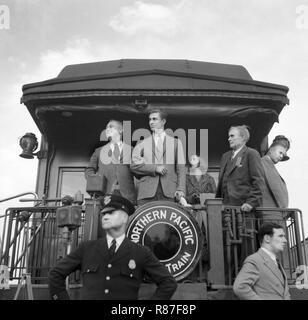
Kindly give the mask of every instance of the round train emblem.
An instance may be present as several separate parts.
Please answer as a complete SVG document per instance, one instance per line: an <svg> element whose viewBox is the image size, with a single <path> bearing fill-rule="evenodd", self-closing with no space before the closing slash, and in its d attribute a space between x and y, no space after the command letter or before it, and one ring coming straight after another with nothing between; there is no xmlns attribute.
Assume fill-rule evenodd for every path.
<svg viewBox="0 0 308 320"><path fill-rule="evenodd" d="M196 221L192 215L182 207L172 202L164 201L159 201L155 202L151 202L138 208L130 221L127 231L128 238L132 241L149 247L160 261L163 262L173 276L178 280L185 278L195 267L200 257L202 245L201 231Z"/></svg>

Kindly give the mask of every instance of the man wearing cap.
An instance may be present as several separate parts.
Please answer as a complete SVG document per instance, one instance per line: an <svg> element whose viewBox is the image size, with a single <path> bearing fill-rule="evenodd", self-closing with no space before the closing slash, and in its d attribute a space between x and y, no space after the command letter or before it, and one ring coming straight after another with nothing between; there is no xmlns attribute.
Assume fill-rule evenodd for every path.
<svg viewBox="0 0 308 320"><path fill-rule="evenodd" d="M115 120L110 120L107 124L106 129L101 135L105 134L109 142L102 147L96 149L92 155L88 166L85 171L85 175L87 179L91 179L91 176L95 175L101 176L103 180L103 190L98 190L105 194L116 194L124 197L130 200L134 204L136 204L136 195L133 175L130 169L132 147L122 142L123 129L122 122Z"/></svg>
<svg viewBox="0 0 308 320"><path fill-rule="evenodd" d="M275 165L279 162L288 160L287 152L290 146L290 141L284 136L280 135L275 137L266 154L261 160L264 171L265 188L263 190L263 206L265 207L288 208L288 193L285 181L283 179L280 175ZM276 211L263 211L263 220L281 220L281 212Z"/></svg>
<svg viewBox="0 0 308 320"><path fill-rule="evenodd" d="M106 237L96 240L83 242L71 253L59 261L55 267L49 271L49 289L52 300L63 299L69 299L65 284L66 277L71 273L77 270L81 271L83 285L81 291L81 299L86 300L132 300L138 298L138 290L145 275L149 277L158 286L151 299L170 299L175 291L177 286L176 282L168 270L154 255L148 248L135 243L125 237L125 231L128 220L128 216L134 213L135 208L129 200L117 195L106 195L101 201L102 208L101 215L102 228L106 231Z"/></svg>

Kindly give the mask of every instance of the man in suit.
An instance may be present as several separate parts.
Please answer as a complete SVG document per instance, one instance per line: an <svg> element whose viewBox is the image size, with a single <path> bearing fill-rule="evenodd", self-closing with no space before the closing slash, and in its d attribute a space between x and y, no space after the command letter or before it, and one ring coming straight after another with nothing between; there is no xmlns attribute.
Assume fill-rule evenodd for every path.
<svg viewBox="0 0 308 320"><path fill-rule="evenodd" d="M246 146L250 136L246 126L242 125L229 128L229 136L228 140L230 145L231 150L223 154L221 162L216 197L219 198L223 198L223 204L234 206L241 206L242 211L249 212L254 208L262 205L262 191L264 187L263 170L259 153L255 150Z"/></svg>
<svg viewBox="0 0 308 320"><path fill-rule="evenodd" d="M259 153L255 150L246 146L250 136L247 126L242 125L238 126L230 127L228 140L230 145L231 150L223 154L221 162L220 170L216 195L217 198L222 198L223 205L230 206L239 206L244 214L243 219L244 234L248 230L253 230L255 227L255 216L251 209L262 205L262 190L264 186L263 170ZM225 247L226 277L231 284L236 271L236 261L240 266L248 254L254 252L256 243L253 238L249 238L241 237L242 242L240 246L235 245L233 246ZM230 250L237 249L237 253Z"/></svg>
<svg viewBox="0 0 308 320"><path fill-rule="evenodd" d="M106 195L102 200L101 220L103 229L106 231L106 237L101 239L84 242L75 250L64 258L60 260L54 268L49 272L49 289L52 300L63 299L70 299L65 287L65 278L71 273L79 269L82 275L83 285L81 295L81 299L88 300L126 300L137 299L140 285L145 275L149 276L158 286L152 298L153 299L170 299L176 289L177 285L167 268L159 261L149 249L133 242L125 237L125 231L129 215L133 214L135 209L132 203L128 200L122 197L115 195Z"/></svg>
<svg viewBox="0 0 308 320"><path fill-rule="evenodd" d="M95 150L91 157L89 164L85 171L85 175L87 179L92 175L98 175L102 177L103 181L103 190L101 190L103 194L117 194L126 198L136 205L136 195L133 175L130 169L131 157L131 147L122 141L123 128L121 122L114 120L110 120L106 127L106 135L109 141L109 143Z"/></svg>
<svg viewBox="0 0 308 320"><path fill-rule="evenodd" d="M185 184L185 159L181 141L166 134L164 127L166 123L167 114L161 110L152 110L149 114L149 124L153 134L137 144L133 151L131 169L134 173L140 177L138 184L138 194L137 199L139 205L156 200L167 200L171 201L175 198L178 200L184 196L186 187Z"/></svg>
<svg viewBox="0 0 308 320"><path fill-rule="evenodd" d="M265 156L261 158L262 165L264 169L264 173L265 187L263 191L263 206L265 207L288 208L288 193L285 181L283 179L280 175L275 165L279 162L288 160L287 152L290 146L290 141L285 137L280 135L275 137ZM281 212L277 211L264 211L262 215L263 221L268 220L281 220L282 218Z"/></svg>
<svg viewBox="0 0 308 320"><path fill-rule="evenodd" d="M280 263L277 259L277 255L284 250L284 248L287 242L283 228L279 225L274 223L269 223L261 225L258 234L261 244L261 248L255 253L246 258L242 267L242 268L236 278L233 287L234 292L240 299L251 300L290 300L289 290L286 275Z"/></svg>

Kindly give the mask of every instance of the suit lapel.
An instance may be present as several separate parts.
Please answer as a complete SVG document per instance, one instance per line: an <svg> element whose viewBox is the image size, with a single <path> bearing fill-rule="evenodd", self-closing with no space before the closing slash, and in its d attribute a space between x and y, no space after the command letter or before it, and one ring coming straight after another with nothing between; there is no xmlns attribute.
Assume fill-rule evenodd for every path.
<svg viewBox="0 0 308 320"><path fill-rule="evenodd" d="M285 280L278 267L275 263L268 255L264 250L260 248L258 252L262 257L264 261L264 264L270 269L274 276L278 278L282 284L285 289ZM285 277L285 274L284 275Z"/></svg>
<svg viewBox="0 0 308 320"><path fill-rule="evenodd" d="M163 144L163 158L165 155L166 151L166 147L167 145L170 146L171 141L169 141L169 137L166 133L165 136ZM167 140L168 138L168 142Z"/></svg>
<svg viewBox="0 0 308 320"><path fill-rule="evenodd" d="M126 164L130 162L128 162L130 154L130 149L129 145L128 145L123 142L122 143L122 149L120 154L119 163L124 164L122 163Z"/></svg>
<svg viewBox="0 0 308 320"><path fill-rule="evenodd" d="M221 177L223 177L228 161L228 159L230 159L232 152L230 151L226 153L221 166Z"/></svg>
<svg viewBox="0 0 308 320"><path fill-rule="evenodd" d="M240 157L242 158L246 152L247 148L248 147L244 146L242 148L235 157L232 161L231 167L229 171L225 174L230 175L236 167L237 162ZM232 152L231 153L232 155Z"/></svg>
<svg viewBox="0 0 308 320"><path fill-rule="evenodd" d="M122 258L130 253L130 240L129 240L126 238L124 238L124 239L117 251L116 251L114 256L110 259L110 262L113 262Z"/></svg>
<svg viewBox="0 0 308 320"><path fill-rule="evenodd" d="M99 240L97 243L97 248L104 262L107 262L108 260L108 249L107 240L105 236L104 238L100 239Z"/></svg>

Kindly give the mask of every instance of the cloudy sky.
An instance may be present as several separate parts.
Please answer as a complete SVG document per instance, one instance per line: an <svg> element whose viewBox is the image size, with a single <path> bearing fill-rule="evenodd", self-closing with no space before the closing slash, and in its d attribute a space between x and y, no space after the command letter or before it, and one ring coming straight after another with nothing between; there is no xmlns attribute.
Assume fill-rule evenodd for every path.
<svg viewBox="0 0 308 320"><path fill-rule="evenodd" d="M0 128L1 132L0 145L0 199L22 192L35 190L37 164L37 160L27 160L20 158L19 138L26 132L32 132L41 137L25 106L20 104L21 88L24 84L56 77L63 67L70 64L127 58L154 58L185 59L244 65L255 80L270 82L289 86L290 105L285 107L270 135L271 141L276 134L283 134L291 138L290 161L278 165L278 169L287 182L290 195L290 206L302 209L305 216L306 237L308 233L308 205L306 201L308 185L308 151L307 146L308 120L308 0L137 0L87 0L0 0ZM18 201L10 201L0 205L1 213L9 206L21 205ZM9 14L4 14L3 8L9 8ZM2 20L9 15L9 21Z"/></svg>

